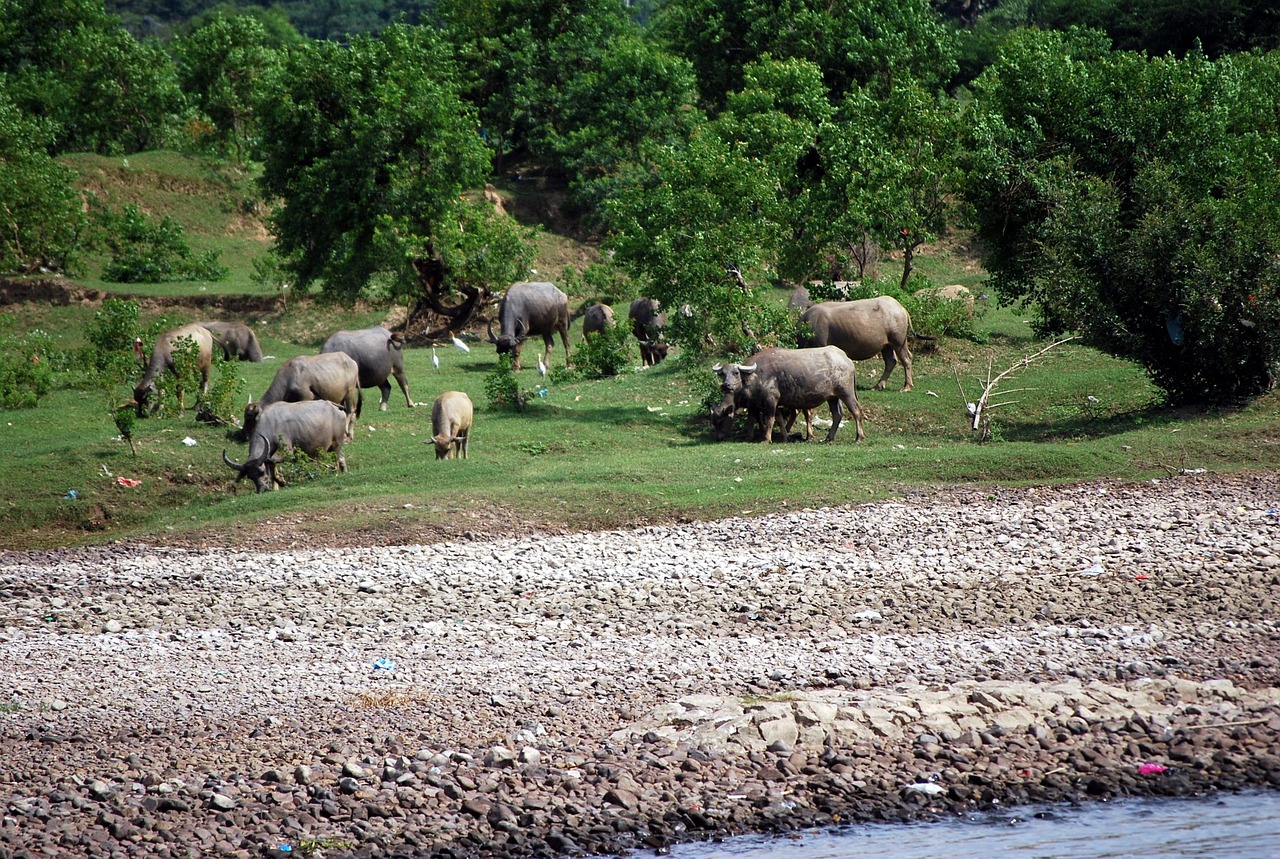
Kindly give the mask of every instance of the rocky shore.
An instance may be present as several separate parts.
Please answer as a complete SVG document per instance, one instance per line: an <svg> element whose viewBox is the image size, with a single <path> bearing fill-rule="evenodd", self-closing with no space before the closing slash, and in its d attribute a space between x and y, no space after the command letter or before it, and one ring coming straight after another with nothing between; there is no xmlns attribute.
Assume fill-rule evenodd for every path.
<svg viewBox="0 0 1280 859"><path fill-rule="evenodd" d="M760 517L584 534L470 539L427 545L269 551L130 545L0 557L0 857L523 857L662 850L676 841L858 821L896 821L1025 801L1075 801L1130 794L1185 794L1280 783L1280 473L1183 476L1143 484L1101 483L1051 488L920 492L894 501Z"/></svg>

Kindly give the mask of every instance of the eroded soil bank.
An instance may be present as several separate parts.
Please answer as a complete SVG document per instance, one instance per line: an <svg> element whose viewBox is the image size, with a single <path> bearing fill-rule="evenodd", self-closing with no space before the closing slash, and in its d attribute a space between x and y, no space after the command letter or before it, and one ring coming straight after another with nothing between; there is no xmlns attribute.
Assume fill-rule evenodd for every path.
<svg viewBox="0 0 1280 859"><path fill-rule="evenodd" d="M993 802L1076 800L1122 794L1178 794L1280 783L1280 475L1269 473L1033 489L922 493L894 502L629 531L468 540L430 545L266 551L133 546L0 556L0 856L533 856L659 848L677 840L850 821L909 819Z"/></svg>

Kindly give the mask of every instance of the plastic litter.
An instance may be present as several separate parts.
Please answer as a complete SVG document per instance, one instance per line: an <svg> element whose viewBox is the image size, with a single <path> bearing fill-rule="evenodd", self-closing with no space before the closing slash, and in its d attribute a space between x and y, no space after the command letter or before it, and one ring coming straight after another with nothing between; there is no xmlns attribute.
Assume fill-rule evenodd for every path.
<svg viewBox="0 0 1280 859"><path fill-rule="evenodd" d="M1106 571L1100 563L1094 563L1094 564L1080 571L1080 574L1094 576L1103 574Z"/></svg>
<svg viewBox="0 0 1280 859"><path fill-rule="evenodd" d="M374 670L383 670L390 671L395 669L395 663L393 660L383 657L375 660L372 665Z"/></svg>
<svg viewBox="0 0 1280 859"><path fill-rule="evenodd" d="M1155 763L1144 763L1138 766L1138 773L1144 775L1161 774L1167 771L1169 767Z"/></svg>
<svg viewBox="0 0 1280 859"><path fill-rule="evenodd" d="M71 488L64 496L65 499L73 501L77 500L78 496L77 490Z"/></svg>
<svg viewBox="0 0 1280 859"><path fill-rule="evenodd" d="M925 782L920 782L907 785L905 789L909 792L921 793L927 796L936 796L945 793L945 788L937 784Z"/></svg>
<svg viewBox="0 0 1280 859"><path fill-rule="evenodd" d="M189 446L194 446L198 444L197 440L189 436L182 440L184 445Z"/></svg>
<svg viewBox="0 0 1280 859"><path fill-rule="evenodd" d="M545 388L541 388L537 391L537 395L542 398L547 397L548 393L548 389L544 387Z"/></svg>
<svg viewBox="0 0 1280 859"><path fill-rule="evenodd" d="M130 488L133 488L141 485L142 480L121 476L117 476L115 482L119 485Z"/></svg>

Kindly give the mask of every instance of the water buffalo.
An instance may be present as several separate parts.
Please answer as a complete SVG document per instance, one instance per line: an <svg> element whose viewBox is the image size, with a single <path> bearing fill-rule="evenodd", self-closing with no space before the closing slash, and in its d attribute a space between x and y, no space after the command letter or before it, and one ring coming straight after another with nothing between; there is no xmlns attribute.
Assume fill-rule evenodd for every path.
<svg viewBox="0 0 1280 859"><path fill-rule="evenodd" d="M404 371L403 336L376 324L363 330L340 330L330 336L321 349L321 353L345 353L355 360L359 371L359 384L361 388L378 387L381 393L380 410L386 411L391 390L389 379L393 375L405 397L408 408L415 408L417 404L412 401L406 376Z"/></svg>
<svg viewBox="0 0 1280 859"><path fill-rule="evenodd" d="M554 342L554 334L558 331L566 353L566 365L570 363L568 297L551 283L541 282L523 282L512 285L499 304L499 335L495 338L490 320L488 332L489 341L495 343L497 354L513 354L513 369L520 370L520 353L523 343L529 336L542 335L546 346L544 360L549 361Z"/></svg>
<svg viewBox="0 0 1280 859"><path fill-rule="evenodd" d="M254 481L256 492L271 491L285 484L276 471L276 465L297 448L316 460L321 452L336 451L339 472L348 470L342 447L347 438L348 414L339 406L325 399L297 402L276 402L262 408L244 464L231 461L224 448L223 459L227 465L238 472L236 482L246 477Z"/></svg>
<svg viewBox="0 0 1280 859"><path fill-rule="evenodd" d="M468 458L468 449L469 437L473 422L473 405L467 394L459 391L447 391L438 396L432 407L432 431L437 460L457 458L459 451L463 459Z"/></svg>
<svg viewBox="0 0 1280 859"><path fill-rule="evenodd" d="M629 311L633 334L639 342L643 367L655 366L667 357L669 349L663 333L666 322L666 313L661 310L659 302L653 298L641 297L632 301Z"/></svg>
<svg viewBox="0 0 1280 859"><path fill-rule="evenodd" d="M716 365L713 369L720 378L724 400L711 411L717 440L727 437L735 410L741 406L763 420L763 443L772 442L772 430L780 408L787 408L805 412L809 424L809 411L826 402L831 408L832 426L825 440L832 441L842 421L842 405L852 413L857 428L856 441L863 440L862 412L856 396L855 368L852 360L835 346L794 349L769 348L755 354L744 364ZM812 431L809 425L805 436L811 436Z"/></svg>
<svg viewBox="0 0 1280 859"><path fill-rule="evenodd" d="M216 343L221 347L226 360L235 360L248 361L257 363L263 361L263 354L256 336L250 327L240 322L201 322L200 325L210 331Z"/></svg>
<svg viewBox="0 0 1280 859"><path fill-rule="evenodd" d="M258 401L249 403L245 410L243 428L237 436L242 440L251 438L262 412L272 403L325 400L339 405L347 414L347 439L351 438L355 419L361 412L362 398L356 362L344 352L299 356L289 359L280 367L267 390Z"/></svg>
<svg viewBox="0 0 1280 859"><path fill-rule="evenodd" d="M887 295L874 298L843 302L819 302L801 314L800 319L809 329L799 337L801 347L837 346L852 360L864 360L880 354L884 362L884 374L874 386L874 390L883 390L897 362L901 361L905 374L904 392L913 388L912 357L907 342L912 329L910 315L898 301Z"/></svg>
<svg viewBox="0 0 1280 859"><path fill-rule="evenodd" d="M607 328L613 328L616 323L613 309L608 305L598 302L586 310L583 317L583 336L587 337L604 332Z"/></svg>
<svg viewBox="0 0 1280 859"><path fill-rule="evenodd" d="M197 364L201 377L201 393L207 392L212 359L213 339L209 331L200 325L189 324L160 335L157 339L144 373L134 391L137 416L142 417L154 409L154 404L150 403L151 395L155 392L155 377L166 370L177 375L172 353L175 341L185 338L194 342L197 348ZM180 387L178 392L180 412L185 409L182 391ZM137 341L134 346L140 360L142 356L141 341Z"/></svg>

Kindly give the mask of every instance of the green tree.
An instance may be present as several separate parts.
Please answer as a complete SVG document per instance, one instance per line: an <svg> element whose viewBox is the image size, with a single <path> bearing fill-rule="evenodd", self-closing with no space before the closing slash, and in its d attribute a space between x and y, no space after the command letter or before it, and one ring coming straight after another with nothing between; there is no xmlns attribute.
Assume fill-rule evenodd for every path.
<svg viewBox="0 0 1280 859"><path fill-rule="evenodd" d="M878 95L888 92L902 80L915 80L932 89L948 79L955 70L950 34L927 0L871 0L867 2L831 4L825 0L668 0L657 14L653 27L665 46L693 62L706 107L715 113L729 93L743 88L743 68L769 54L776 59L801 58L814 62L822 71L829 93L836 99L855 86L871 87Z"/></svg>
<svg viewBox="0 0 1280 859"><path fill-rule="evenodd" d="M0 272L33 272L41 269L64 272L72 266L85 224L80 198L72 184L74 174L47 155L46 150L51 134L48 125L22 113L7 94L7 78L0 74Z"/></svg>
<svg viewBox="0 0 1280 859"><path fill-rule="evenodd" d="M745 143L724 139L708 126L679 146L668 146L653 154L653 173L613 195L604 205L610 230L607 246L616 253L616 262L645 285L646 292L668 308L667 334L690 355L709 350L744 355L768 332L782 330L772 305L761 295L760 286L769 279L769 265L778 242L777 219L761 216L777 206L776 175L762 159L748 157ZM671 312L687 303L691 313Z"/></svg>
<svg viewBox="0 0 1280 859"><path fill-rule="evenodd" d="M445 327L462 327L494 283L505 284L524 276L531 256L522 230L510 218L496 216L491 208L463 193L483 185L490 154L479 135L474 110L463 102L451 50L437 31L427 28L395 25L376 38L356 38L349 47L321 41L289 53L279 84L261 115L264 158L261 188L282 203L272 218L278 255L300 291L319 280L328 296L350 302L361 294L377 276L388 279L392 291L413 301L417 314L431 310L445 317Z"/></svg>
<svg viewBox="0 0 1280 859"><path fill-rule="evenodd" d="M138 42L111 16L89 0L0 0L0 69L10 74L10 94L24 112L47 118L53 125L52 151L132 152L163 146L184 105L174 66L164 48L154 41Z"/></svg>
<svg viewBox="0 0 1280 859"><path fill-rule="evenodd" d="M242 162L257 140L256 103L279 66L279 54L271 46L266 28L254 17L242 15L213 18L176 42L179 79L183 88L198 109L212 121L216 144L225 151L229 146L237 162Z"/></svg>
<svg viewBox="0 0 1280 859"><path fill-rule="evenodd" d="M972 154L963 191L979 233L991 250L987 264L1001 299L1034 305L1042 332L1073 330L1109 353L1141 362L1171 402L1232 401L1258 394L1274 384L1280 359L1280 143L1280 117L1274 94L1280 90L1280 55L1244 55L1212 61L1197 53L1181 59L1109 51L1105 37L1095 32L1026 32L1012 36L998 63L978 79L976 108L967 145Z"/></svg>

